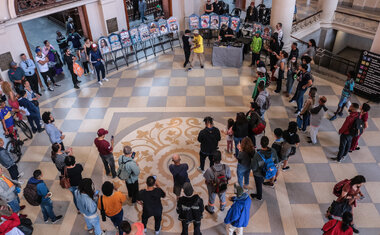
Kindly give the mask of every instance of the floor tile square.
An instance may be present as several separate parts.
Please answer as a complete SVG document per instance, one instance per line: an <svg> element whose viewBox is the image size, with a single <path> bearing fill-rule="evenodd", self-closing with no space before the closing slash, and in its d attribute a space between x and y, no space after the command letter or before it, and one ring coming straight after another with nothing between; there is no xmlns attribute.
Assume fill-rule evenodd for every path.
<svg viewBox="0 0 380 235"><path fill-rule="evenodd" d="M167 96L168 94L168 87L152 87L150 88L150 92L149 96Z"/></svg>
<svg viewBox="0 0 380 235"><path fill-rule="evenodd" d="M380 121L380 120L376 120L376 118L374 121L374 118L369 118L368 121L368 128L364 130L367 131L379 131L380 129L379 130L379 125L380 123L376 124L375 121L378 121L376 122Z"/></svg>
<svg viewBox="0 0 380 235"><path fill-rule="evenodd" d="M86 88L81 88L80 92L79 97L95 97L99 89L100 88L88 88L84 87Z"/></svg>
<svg viewBox="0 0 380 235"><path fill-rule="evenodd" d="M314 228L297 228L297 234L300 235L320 235L321 233L321 229L316 228L312 229Z"/></svg>
<svg viewBox="0 0 380 235"><path fill-rule="evenodd" d="M80 132L79 134L78 132L72 144L73 147L78 146L92 146L94 142L93 142L95 137L96 139L97 135L96 132Z"/></svg>
<svg viewBox="0 0 380 235"><path fill-rule="evenodd" d="M111 78L113 79L109 79L109 81L104 81L102 87L102 88L107 87L114 88L118 86L120 79L116 78ZM99 85L97 84L96 84L97 86Z"/></svg>
<svg viewBox="0 0 380 235"><path fill-rule="evenodd" d="M371 152L367 146L362 146L359 151L354 151L351 153L349 153L349 155L353 163L375 163L376 161Z"/></svg>
<svg viewBox="0 0 380 235"><path fill-rule="evenodd" d="M224 90L222 86L206 86L205 89L205 95L208 96L224 96Z"/></svg>
<svg viewBox="0 0 380 235"><path fill-rule="evenodd" d="M156 71L155 69L154 77L170 77L171 75L171 69L157 69Z"/></svg>
<svg viewBox="0 0 380 235"><path fill-rule="evenodd" d="M225 106L244 106L243 99L241 96L225 96Z"/></svg>
<svg viewBox="0 0 380 235"><path fill-rule="evenodd" d="M57 102L55 106L53 107L56 108L71 108L74 103L76 100L76 98L60 98Z"/></svg>
<svg viewBox="0 0 380 235"><path fill-rule="evenodd" d="M169 86L169 84L171 79L166 77L155 77L157 78L153 78L153 82L152 85L155 86Z"/></svg>
<svg viewBox="0 0 380 235"><path fill-rule="evenodd" d="M129 78L127 79L120 79L117 85L118 88L125 87L133 87L135 85L136 79L137 78Z"/></svg>
<svg viewBox="0 0 380 235"><path fill-rule="evenodd" d="M137 78L135 84L135 88L138 87L151 87L153 83L153 77L148 77L150 78Z"/></svg>
<svg viewBox="0 0 380 235"><path fill-rule="evenodd" d="M375 146L379 145L380 136L380 132L378 131L364 131L364 132L361 137L365 142L367 146Z"/></svg>
<svg viewBox="0 0 380 235"><path fill-rule="evenodd" d="M206 106L209 107L221 107L225 106L225 98L222 96L206 96Z"/></svg>
<svg viewBox="0 0 380 235"><path fill-rule="evenodd" d="M178 86L174 87L169 87L168 92L168 96L186 96L187 92L187 87L185 86Z"/></svg>
<svg viewBox="0 0 380 235"><path fill-rule="evenodd" d="M222 77L206 77L205 80L205 85L208 86L221 86L223 85L223 81Z"/></svg>
<svg viewBox="0 0 380 235"><path fill-rule="evenodd" d="M85 117L87 119L103 119L107 110L107 108L89 108L87 113Z"/></svg>
<svg viewBox="0 0 380 235"><path fill-rule="evenodd" d="M301 164L297 163L298 164L289 164L290 166L290 170L283 172L283 175L286 183L305 183L310 182L310 180L305 164Z"/></svg>
<svg viewBox="0 0 380 235"><path fill-rule="evenodd" d="M94 108L104 108L108 107L111 101L112 97L94 97L93 100L92 104L91 102L91 107Z"/></svg>
<svg viewBox="0 0 380 235"><path fill-rule="evenodd" d="M78 108L85 107L89 107L91 103L93 100L93 98L89 98L89 97L82 98L78 97L78 99L77 97L74 103L73 102L72 108Z"/></svg>
<svg viewBox="0 0 380 235"><path fill-rule="evenodd" d="M365 185L365 187L373 203L380 203L380 182L366 182Z"/></svg>
<svg viewBox="0 0 380 235"><path fill-rule="evenodd" d="M280 118L288 119L289 118L285 109L283 106L270 106L269 110L266 111L266 115L269 117L273 117ZM289 121L288 122L289 124Z"/></svg>
<svg viewBox="0 0 380 235"><path fill-rule="evenodd" d="M336 196L332 193L332 189L333 189L336 183L337 182L312 182L311 184L314 191L314 193L318 203L320 204L325 203L330 203L334 200L336 200Z"/></svg>
<svg viewBox="0 0 380 235"><path fill-rule="evenodd" d="M359 174L355 167L358 164L344 163L346 164L334 163L330 163L330 166L333 173L335 177L337 182L338 182L344 179L349 179Z"/></svg>
<svg viewBox="0 0 380 235"><path fill-rule="evenodd" d="M67 116L70 110L71 109L65 108L55 108L51 110L51 113L55 119L65 119ZM43 113L43 111L44 110L40 109L41 113Z"/></svg>
<svg viewBox="0 0 380 235"><path fill-rule="evenodd" d="M169 107L185 107L186 105L186 96L168 96L167 98L167 102L166 106Z"/></svg>
<svg viewBox="0 0 380 235"><path fill-rule="evenodd" d="M112 97L115 91L115 88L105 87L101 87L96 94L96 97Z"/></svg>
<svg viewBox="0 0 380 235"><path fill-rule="evenodd" d="M240 85L240 81L239 77L225 77L221 78L223 79L223 85L226 86L238 86Z"/></svg>
<svg viewBox="0 0 380 235"><path fill-rule="evenodd" d="M328 163L314 163L310 164L305 164L308 172L308 174L311 180L311 182L335 182L336 180L334 175Z"/></svg>
<svg viewBox="0 0 380 235"><path fill-rule="evenodd" d="M46 152L51 145L49 141L49 146L29 146L21 159L21 162L41 162Z"/></svg>
<svg viewBox="0 0 380 235"><path fill-rule="evenodd" d="M305 163L327 163L328 161L326 157L322 148L323 147L309 146L300 146L299 148L300 150Z"/></svg>
<svg viewBox="0 0 380 235"><path fill-rule="evenodd" d="M130 69L126 70L122 73L121 77L122 79L120 81L124 79L122 78L136 78L138 74L138 70L128 70Z"/></svg>
<svg viewBox="0 0 380 235"><path fill-rule="evenodd" d="M189 77L187 80L188 84L186 85L191 86L204 86L205 84L205 78L203 77Z"/></svg>
<svg viewBox="0 0 380 235"><path fill-rule="evenodd" d="M187 96L186 99L186 107L200 107L205 106L205 97L203 96Z"/></svg>
<svg viewBox="0 0 380 235"><path fill-rule="evenodd" d="M56 179L58 174L58 170L56 168L55 164L51 161L49 162L41 162L37 168L43 170L43 179L46 180L54 180Z"/></svg>
<svg viewBox="0 0 380 235"><path fill-rule="evenodd" d="M370 163L357 163L356 162L355 167L359 175L365 175L367 181L380 181L380 166L376 164Z"/></svg>
<svg viewBox="0 0 380 235"><path fill-rule="evenodd" d="M334 90L329 86L325 85L318 85L315 87L319 90L317 90L319 96L320 96L324 95L322 96L330 95L334 96L335 94Z"/></svg>
<svg viewBox="0 0 380 235"><path fill-rule="evenodd" d="M235 77L239 75L239 70L235 68L230 68L226 69L222 69L222 76L225 77Z"/></svg>
<svg viewBox="0 0 380 235"><path fill-rule="evenodd" d="M313 188L311 184L309 183L286 183L286 187L288 194L290 203L293 204L308 204L317 203L317 200L314 194Z"/></svg>
<svg viewBox="0 0 380 235"><path fill-rule="evenodd" d="M339 138L340 138L338 133L336 132L324 132L320 131L318 134L318 138L319 142L322 146L331 146L338 147L339 145Z"/></svg>
<svg viewBox="0 0 380 235"><path fill-rule="evenodd" d="M147 106L148 98L147 96L144 96L140 97L131 97L129 100L128 107L145 107Z"/></svg>
<svg viewBox="0 0 380 235"><path fill-rule="evenodd" d="M224 86L224 95L227 96L242 96L242 87L240 86Z"/></svg>
<svg viewBox="0 0 380 235"><path fill-rule="evenodd" d="M90 119L82 122L79 127L78 132L97 132L97 131L101 125L102 126L103 119Z"/></svg>
<svg viewBox="0 0 380 235"><path fill-rule="evenodd" d="M323 216L321 212L320 213L319 205L317 204L291 204L291 206L295 222L297 228L319 228L319 229L324 226Z"/></svg>
<svg viewBox="0 0 380 235"><path fill-rule="evenodd" d="M172 77L170 80L169 86L170 85L171 87L178 86L186 86L187 84L187 77Z"/></svg>
<svg viewBox="0 0 380 235"><path fill-rule="evenodd" d="M205 96L205 87L201 86L188 86L187 88L186 95L189 96Z"/></svg>
<svg viewBox="0 0 380 235"><path fill-rule="evenodd" d="M355 225L360 228L380 228L380 216L378 211L373 203L360 203L359 201L359 205L353 210L355 210L353 214L354 216Z"/></svg>
<svg viewBox="0 0 380 235"><path fill-rule="evenodd" d="M139 70L138 75L137 77L140 78L151 78L155 76L155 71L153 70Z"/></svg>
<svg viewBox="0 0 380 235"><path fill-rule="evenodd" d="M61 126L61 128L60 128L62 132L77 132L82 122L82 120L65 120Z"/></svg>
<svg viewBox="0 0 380 235"><path fill-rule="evenodd" d="M157 62L156 69L163 70L171 70L173 66L173 61L169 61L167 62ZM183 55L182 58L180 59L183 59Z"/></svg>
<svg viewBox="0 0 380 235"><path fill-rule="evenodd" d="M174 77L186 77L188 76L188 72L184 69L173 69L172 72L171 76Z"/></svg>
<svg viewBox="0 0 380 235"><path fill-rule="evenodd" d="M167 102L167 97L165 96L155 96L153 97L149 97L147 105L147 107L165 107Z"/></svg>
<svg viewBox="0 0 380 235"><path fill-rule="evenodd" d="M148 87L135 87L134 89L133 87L132 96L149 96L150 92L150 89L152 88Z"/></svg>
<svg viewBox="0 0 380 235"><path fill-rule="evenodd" d="M328 105L331 106L337 107L339 102L340 97L339 97L335 95L324 95L327 99Z"/></svg>
<svg viewBox="0 0 380 235"><path fill-rule="evenodd" d="M70 109L65 119L70 120L75 120L75 119L79 120L83 120L85 118L88 111L88 108L73 108L71 109Z"/></svg>
<svg viewBox="0 0 380 235"><path fill-rule="evenodd" d="M113 97L127 97L131 96L133 88L131 87L117 87L115 90Z"/></svg>
<svg viewBox="0 0 380 235"><path fill-rule="evenodd" d="M192 69L192 70L188 72L188 77L204 77L205 75L204 69Z"/></svg>
<svg viewBox="0 0 380 235"><path fill-rule="evenodd" d="M110 102L109 106L107 107L127 107L129 102L130 97L114 97Z"/></svg>
<svg viewBox="0 0 380 235"><path fill-rule="evenodd" d="M222 75L222 71L218 69L205 69L205 77L221 77Z"/></svg>

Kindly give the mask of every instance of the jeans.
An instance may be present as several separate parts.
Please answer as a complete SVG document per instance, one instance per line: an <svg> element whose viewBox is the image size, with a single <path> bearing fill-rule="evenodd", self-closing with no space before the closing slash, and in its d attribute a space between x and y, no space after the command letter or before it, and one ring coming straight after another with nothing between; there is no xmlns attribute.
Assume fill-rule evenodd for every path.
<svg viewBox="0 0 380 235"><path fill-rule="evenodd" d="M109 217L114 225L119 231L119 234L123 234L123 232L120 226L120 225L123 220L123 209L121 209L121 211L117 214L111 217Z"/></svg>
<svg viewBox="0 0 380 235"><path fill-rule="evenodd" d="M94 229L93 230L95 235L100 235L102 234L102 230L101 229L99 216L96 214L93 216L89 216L92 218L87 218L85 215L84 217L88 230Z"/></svg>
<svg viewBox="0 0 380 235"><path fill-rule="evenodd" d="M254 65L256 65L256 61L260 60L260 53L256 53L252 52L252 60L251 64Z"/></svg>
<svg viewBox="0 0 380 235"><path fill-rule="evenodd" d="M89 67L89 62L87 61L83 62L82 63L84 71L84 74L88 74L90 72Z"/></svg>
<svg viewBox="0 0 380 235"><path fill-rule="evenodd" d="M102 73L102 77L104 80L105 76L105 69L103 63L99 63L98 65L94 65L97 75L97 79L99 83L100 79L100 72Z"/></svg>
<svg viewBox="0 0 380 235"><path fill-rule="evenodd" d="M112 153L107 155L100 155L101 158L103 162L105 168L106 174L106 175L110 175L108 174L112 173L112 177L116 177L115 165L114 158L114 157Z"/></svg>
<svg viewBox="0 0 380 235"><path fill-rule="evenodd" d="M56 217L53 211L53 205L51 200L49 199L47 200L42 200L41 205L40 203L41 210L43 214L44 221L46 221L50 218L53 223L56 219Z"/></svg>
<svg viewBox="0 0 380 235"><path fill-rule="evenodd" d="M256 139L254 134L251 134L249 137L251 140L254 146L256 146Z"/></svg>
<svg viewBox="0 0 380 235"><path fill-rule="evenodd" d="M128 191L128 197L131 198L132 198L132 203L135 203L137 200L138 195L139 191L139 184L137 180L136 182L129 184L126 182L126 186Z"/></svg>
<svg viewBox="0 0 380 235"><path fill-rule="evenodd" d="M245 166L239 163L238 162L237 169L237 174L238 182L241 187L245 186L244 185L249 185L249 179L250 171L250 167ZM243 180L244 178L244 184L243 186Z"/></svg>
<svg viewBox="0 0 380 235"><path fill-rule="evenodd" d="M13 212L18 213L20 210L19 200L18 195L14 200L7 203L11 208L13 211Z"/></svg>
<svg viewBox="0 0 380 235"><path fill-rule="evenodd" d="M159 215L154 216L155 224L155 231L160 231L161 226L162 214L162 213ZM144 214L144 213L143 211L142 218L142 223L144 224L144 228L146 228L146 227L148 220L152 215L148 215Z"/></svg>
<svg viewBox="0 0 380 235"><path fill-rule="evenodd" d="M77 205L76 197L75 196L75 192L78 188L78 186L71 186L69 189L71 192L73 196L73 200L76 207L79 212L79 209Z"/></svg>
<svg viewBox="0 0 380 235"><path fill-rule="evenodd" d="M144 23L144 19L145 15L143 14L146 12L143 11L138 12L140 13L140 18L141 16L142 23Z"/></svg>
<svg viewBox="0 0 380 235"><path fill-rule="evenodd" d="M278 77L276 81L276 85L277 84L275 92L281 92L282 88L282 81L284 77L284 71L280 69L279 68L279 73Z"/></svg>
<svg viewBox="0 0 380 235"><path fill-rule="evenodd" d="M262 199L262 185L264 181L264 177L260 176L255 176L254 174L254 178L256 186L256 189L257 193L256 191L257 197L258 199Z"/></svg>
<svg viewBox="0 0 380 235"><path fill-rule="evenodd" d="M78 82L77 76L72 69L69 69L72 79L73 85L76 86Z"/></svg>
<svg viewBox="0 0 380 235"><path fill-rule="evenodd" d="M306 113L302 115L302 119L298 115L297 120L297 122L298 128L303 129L301 130L306 131L308 125L309 127L310 123L310 114L306 114Z"/></svg>
<svg viewBox="0 0 380 235"><path fill-rule="evenodd" d="M202 171L204 171L205 161L207 157L209 158L210 162L210 166L211 168L214 164L213 156L210 154L208 154L200 152L199 155L200 153L200 167Z"/></svg>
<svg viewBox="0 0 380 235"><path fill-rule="evenodd" d="M201 224L200 220L199 222L194 221L193 223L194 227L194 231L193 234L196 235L200 235L202 234L200 230ZM190 223L186 221L182 221L182 231L181 235L188 235L188 227Z"/></svg>
<svg viewBox="0 0 380 235"><path fill-rule="evenodd" d="M351 146L352 138L353 138L352 135L348 134L341 134L340 137L339 151L337 157L338 160L340 160L345 156L346 156Z"/></svg>
<svg viewBox="0 0 380 235"><path fill-rule="evenodd" d="M10 175L12 180L18 180L19 173L18 168L16 164L12 165L9 169L8 167L8 171Z"/></svg>
<svg viewBox="0 0 380 235"><path fill-rule="evenodd" d="M208 194L209 197L208 206L210 210L210 211L214 211L214 203L217 195L219 197L220 205L220 209L223 210L225 208L226 204L226 192L220 193L215 193L214 190L213 186L207 184Z"/></svg>
<svg viewBox="0 0 380 235"><path fill-rule="evenodd" d="M239 152L238 147L237 149L238 144L242 141L243 137L234 137L235 149L235 156L238 156Z"/></svg>
<svg viewBox="0 0 380 235"><path fill-rule="evenodd" d="M317 136L319 128L319 126L310 126L310 137L313 144L316 144L317 142Z"/></svg>
<svg viewBox="0 0 380 235"><path fill-rule="evenodd" d="M28 121L31 127L33 132L34 132L38 130L39 132L41 129L40 120L41 120L39 116L34 116L30 115L28 116L27 117Z"/></svg>
<svg viewBox="0 0 380 235"><path fill-rule="evenodd" d="M304 95L307 89L299 89L298 91L298 95L296 99L297 105L297 109L298 111L302 110L303 105Z"/></svg>
<svg viewBox="0 0 380 235"><path fill-rule="evenodd" d="M292 72L290 71L288 71L287 76L286 90L289 95L292 91L294 82L294 77Z"/></svg>
<svg viewBox="0 0 380 235"><path fill-rule="evenodd" d="M55 84L55 82L53 76L50 75L52 74L48 71L46 72L41 72L41 74L45 83L46 87L49 87L48 81L48 77L49 77L52 83Z"/></svg>

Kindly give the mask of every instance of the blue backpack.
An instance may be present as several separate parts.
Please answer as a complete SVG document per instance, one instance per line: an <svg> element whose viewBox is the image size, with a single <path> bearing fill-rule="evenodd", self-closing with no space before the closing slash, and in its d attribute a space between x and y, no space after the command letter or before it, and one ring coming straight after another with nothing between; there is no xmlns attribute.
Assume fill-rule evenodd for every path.
<svg viewBox="0 0 380 235"><path fill-rule="evenodd" d="M260 157L261 157L264 162L263 172L264 178L268 180L272 178L276 175L277 171L277 169L273 160L272 157L273 152L271 152L271 154L270 158L266 159L258 150L257 152Z"/></svg>

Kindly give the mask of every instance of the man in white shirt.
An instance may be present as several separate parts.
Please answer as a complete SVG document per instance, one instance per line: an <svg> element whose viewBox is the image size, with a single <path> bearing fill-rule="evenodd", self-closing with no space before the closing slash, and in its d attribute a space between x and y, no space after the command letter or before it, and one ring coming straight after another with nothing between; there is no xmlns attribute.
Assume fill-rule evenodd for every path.
<svg viewBox="0 0 380 235"><path fill-rule="evenodd" d="M32 59L28 59L24 53L23 53L19 56L21 57L21 61L19 65L24 71L26 80L30 83L31 89L32 87L33 92L41 96L41 95L39 92L38 84L38 80L37 75L35 71L36 67L34 62Z"/></svg>
<svg viewBox="0 0 380 235"><path fill-rule="evenodd" d="M275 33L278 33L278 39L279 43L282 42L283 36L282 23L277 23Z"/></svg>
<svg viewBox="0 0 380 235"><path fill-rule="evenodd" d="M59 87L60 85L56 83L55 83L53 74L51 70L49 69L48 65L49 59L44 55L39 47L37 47L36 50L36 61L40 72L44 80L45 84L48 88L49 91L54 91L54 89L53 88L49 86L48 80L48 76L55 87L56 86Z"/></svg>

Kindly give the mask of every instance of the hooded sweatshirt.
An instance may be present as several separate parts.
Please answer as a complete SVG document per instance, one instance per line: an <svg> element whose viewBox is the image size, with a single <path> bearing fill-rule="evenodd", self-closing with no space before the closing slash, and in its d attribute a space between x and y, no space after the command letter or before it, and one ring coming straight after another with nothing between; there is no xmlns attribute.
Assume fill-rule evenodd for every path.
<svg viewBox="0 0 380 235"><path fill-rule="evenodd" d="M216 149L217 151L218 143L221 139L220 133L219 129L215 127L209 128L206 127L206 128L200 131L198 137L198 142L200 142L201 143L200 148L201 149L200 151L205 154L212 154Z"/></svg>
<svg viewBox="0 0 380 235"><path fill-rule="evenodd" d="M256 101L260 108L261 115L263 115L264 114L266 110L263 107L266 101L266 99L268 99L269 94L267 90L265 88L264 90L260 92L256 100Z"/></svg>
<svg viewBox="0 0 380 235"><path fill-rule="evenodd" d="M194 222L200 222L203 217L202 215L204 210L204 206L202 198L201 198L196 194L197 195L193 195L190 197L184 196L180 197L177 203L177 212L179 215L178 219L181 221L184 221L189 223Z"/></svg>
<svg viewBox="0 0 380 235"><path fill-rule="evenodd" d="M225 224L231 224L232 226L240 228L241 227L245 227L248 225L250 216L250 212L251 200L247 193L243 193L240 197L233 197L232 199L233 203L231 207L228 211L224 221Z"/></svg>

